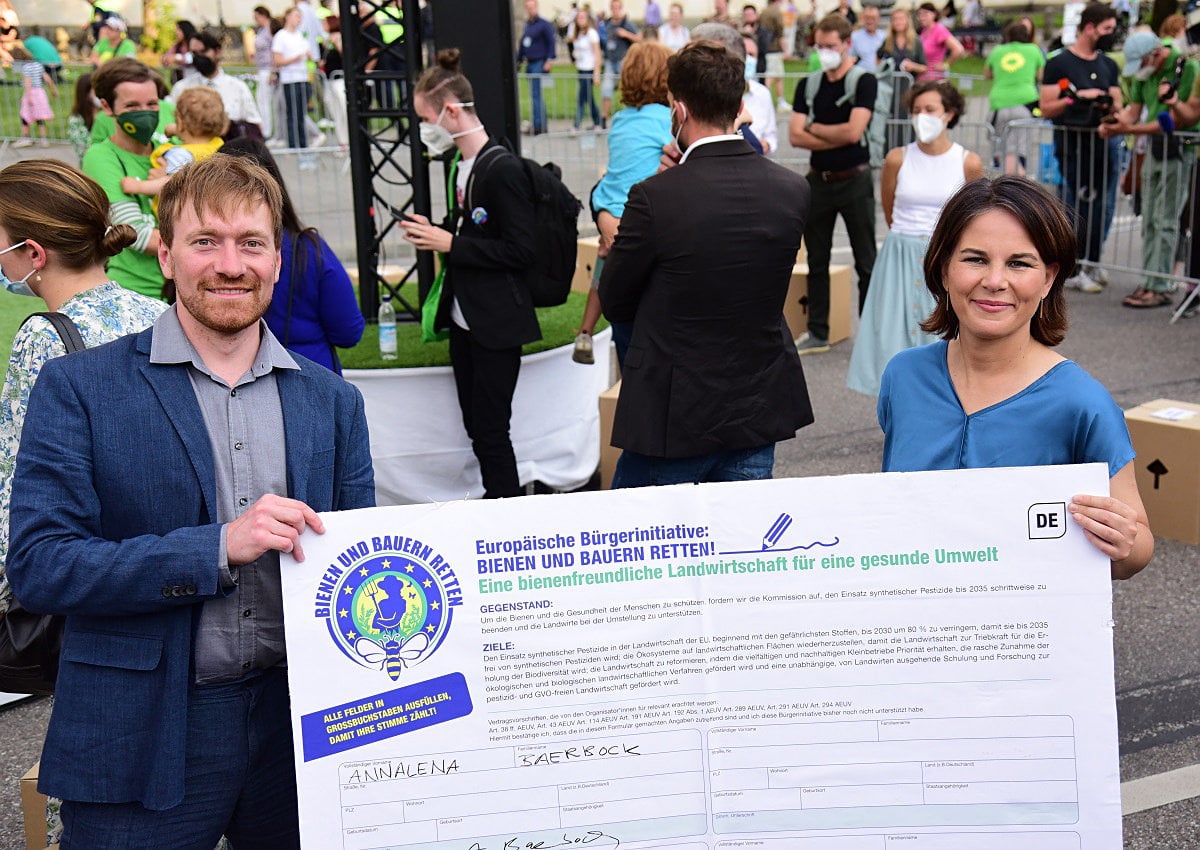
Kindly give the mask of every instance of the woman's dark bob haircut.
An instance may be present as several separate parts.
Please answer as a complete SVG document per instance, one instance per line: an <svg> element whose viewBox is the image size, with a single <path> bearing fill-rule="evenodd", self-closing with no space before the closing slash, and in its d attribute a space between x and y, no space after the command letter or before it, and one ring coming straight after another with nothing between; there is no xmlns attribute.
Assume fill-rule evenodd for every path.
<svg viewBox="0 0 1200 850"><path fill-rule="evenodd" d="M926 285L938 303L929 318L921 324L922 330L948 340L958 337L959 321L950 304L944 282L944 276L966 228L979 215L994 210L1007 212L1023 225L1044 264L1057 266L1057 273L1048 294L1031 320L1030 329L1032 338L1046 346L1055 346L1064 339L1067 327L1066 300L1064 294L1064 282L1074 273L1076 265L1076 236L1066 214L1057 200L1040 186L1025 178L1006 176L990 180L983 177L967 183L947 202L930 239L924 263Z"/></svg>
<svg viewBox="0 0 1200 850"><path fill-rule="evenodd" d="M958 123L966 107L964 97L954 85L944 80L929 80L918 82L911 86L904 97L906 107L911 113L916 98L928 92L933 91L939 95L945 112L953 113L953 117L947 122L947 129L953 129Z"/></svg>

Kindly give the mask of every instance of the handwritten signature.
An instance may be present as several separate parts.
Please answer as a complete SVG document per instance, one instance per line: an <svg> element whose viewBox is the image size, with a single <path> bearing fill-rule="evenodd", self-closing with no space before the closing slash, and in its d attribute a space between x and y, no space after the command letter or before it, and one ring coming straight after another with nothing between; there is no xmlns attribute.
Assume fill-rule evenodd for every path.
<svg viewBox="0 0 1200 850"><path fill-rule="evenodd" d="M524 841L518 835L507 840L502 846L501 850L554 850L554 848L573 847L593 845L598 846L609 846L616 848L620 846L620 839L598 830L588 830L580 835L572 836L564 833L561 840L557 843L550 843L546 840L532 841ZM467 850L488 850L487 846L475 841Z"/></svg>

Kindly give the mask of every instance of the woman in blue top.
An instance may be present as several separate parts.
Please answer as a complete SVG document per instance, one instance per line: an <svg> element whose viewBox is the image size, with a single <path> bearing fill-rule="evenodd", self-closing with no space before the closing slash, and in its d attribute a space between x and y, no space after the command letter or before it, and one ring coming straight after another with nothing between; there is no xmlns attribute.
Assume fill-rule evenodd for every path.
<svg viewBox="0 0 1200 850"><path fill-rule="evenodd" d="M584 363L593 363L591 335L601 314L598 287L603 262L614 240L630 189L637 183L656 174L664 145L671 141L670 113L667 89L667 61L673 52L659 42L645 42L631 46L622 66L620 81L622 101L626 106L614 117L608 137L609 158L606 172L591 193L591 206L600 236L599 252L580 332L576 339L574 361ZM613 323L613 338L617 347L618 359L622 360L632 329L627 323Z"/></svg>
<svg viewBox="0 0 1200 850"><path fill-rule="evenodd" d="M925 281L937 304L922 329L941 336L940 342L898 353L884 370L877 414L885 434L884 471L904 471L1105 462L1109 467L1111 496L1076 495L1069 509L1091 542L1111 559L1112 578L1128 578L1144 568L1153 553L1153 540L1131 465L1134 453L1122 413L1105 389L1081 368L1052 350L1064 337L1067 324L1063 285L1076 265L1074 231L1057 201L1035 184L1021 177L970 181L948 201L930 240L924 263Z"/></svg>
<svg viewBox="0 0 1200 850"><path fill-rule="evenodd" d="M304 228L298 218L277 165L267 146L255 139L244 137L226 142L219 153L252 158L268 170L279 184L283 197L280 277L275 286L271 303L264 318L272 332L286 348L340 374L342 369L335 348L351 348L361 340L365 324L352 284L341 262L315 228Z"/></svg>

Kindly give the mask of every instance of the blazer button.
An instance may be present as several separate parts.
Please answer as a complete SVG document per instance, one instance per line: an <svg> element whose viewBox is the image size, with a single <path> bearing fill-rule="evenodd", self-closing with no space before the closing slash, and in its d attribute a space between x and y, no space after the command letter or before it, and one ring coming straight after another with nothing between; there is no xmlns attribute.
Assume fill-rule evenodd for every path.
<svg viewBox="0 0 1200 850"><path fill-rule="evenodd" d="M162 589L162 593L164 597L171 597L171 588L164 586Z"/></svg>
<svg viewBox="0 0 1200 850"><path fill-rule="evenodd" d="M196 586L188 585L185 590L187 595L195 595L197 591Z"/></svg>

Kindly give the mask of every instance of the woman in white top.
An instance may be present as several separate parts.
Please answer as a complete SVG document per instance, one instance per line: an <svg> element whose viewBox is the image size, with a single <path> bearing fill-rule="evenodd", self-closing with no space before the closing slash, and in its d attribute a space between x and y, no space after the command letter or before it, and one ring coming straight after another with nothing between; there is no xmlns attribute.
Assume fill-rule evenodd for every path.
<svg viewBox="0 0 1200 850"><path fill-rule="evenodd" d="M901 350L934 342L936 337L927 334L919 327L936 305L924 282L923 262L928 240L945 203L963 183L984 176L981 158L950 140L948 131L957 124L966 104L963 97L953 85L944 81L927 81L914 84L906 97L917 141L888 151L881 174L881 202L889 230L873 270L853 350L847 383L851 389L877 397L883 372L889 360Z"/></svg>
<svg viewBox="0 0 1200 850"><path fill-rule="evenodd" d="M285 11L283 28L273 36L271 49L273 63L279 74L279 82L283 92L286 112L286 138L288 148L306 148L308 141L304 122L309 94L308 83L309 74L307 64L310 54L309 41L299 30L302 18L299 8L293 7Z"/></svg>
<svg viewBox="0 0 1200 850"><path fill-rule="evenodd" d="M594 86L600 84L600 73L603 65L598 32L586 8L579 7L569 37L578 77L577 104L574 128L577 132L580 128L585 111L590 109L594 132L600 132L601 117L594 95Z"/></svg>
<svg viewBox="0 0 1200 850"><path fill-rule="evenodd" d="M255 96L258 109L262 122L261 127L264 138L271 138L273 131L273 120L274 116L273 101L276 71L274 66L272 49L274 33L272 27L273 19L267 7L259 5L254 8L253 13L255 24L254 53L254 61L256 69L256 83Z"/></svg>
<svg viewBox="0 0 1200 850"><path fill-rule="evenodd" d="M681 3L672 3L669 10L668 22L659 29L659 41L674 51L682 49L690 40L690 34L688 28L682 25L683 9Z"/></svg>

